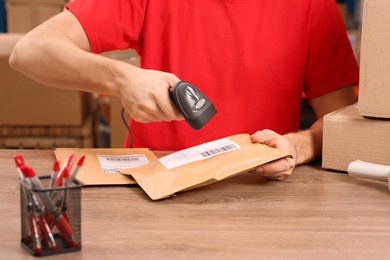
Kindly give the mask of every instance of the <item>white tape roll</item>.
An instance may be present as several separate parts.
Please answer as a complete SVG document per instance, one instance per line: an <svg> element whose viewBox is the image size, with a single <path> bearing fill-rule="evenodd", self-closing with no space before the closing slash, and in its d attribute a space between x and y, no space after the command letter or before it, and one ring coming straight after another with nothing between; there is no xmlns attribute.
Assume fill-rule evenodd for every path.
<svg viewBox="0 0 390 260"><path fill-rule="evenodd" d="M372 163L366 162L359 160L358 160L349 164L348 169L348 174L351 176L355 177L371 179L388 182L389 180L390 170L390 166Z"/></svg>

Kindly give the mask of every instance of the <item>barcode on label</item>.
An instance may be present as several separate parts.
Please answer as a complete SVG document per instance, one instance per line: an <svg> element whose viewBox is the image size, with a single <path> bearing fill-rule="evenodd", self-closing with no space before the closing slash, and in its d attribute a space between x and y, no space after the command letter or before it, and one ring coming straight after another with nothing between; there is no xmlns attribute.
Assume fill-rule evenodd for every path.
<svg viewBox="0 0 390 260"><path fill-rule="evenodd" d="M238 148L235 144L230 144L222 147L209 150L200 153L204 157L209 157L218 154L228 151Z"/></svg>
<svg viewBox="0 0 390 260"><path fill-rule="evenodd" d="M167 169L171 169L177 167L193 162L201 160L209 159L209 158L214 156L218 156L223 153L231 152L234 150L242 148L238 144L232 141L227 138L223 138L218 140L206 143L196 146L179 151L163 157L158 159Z"/></svg>

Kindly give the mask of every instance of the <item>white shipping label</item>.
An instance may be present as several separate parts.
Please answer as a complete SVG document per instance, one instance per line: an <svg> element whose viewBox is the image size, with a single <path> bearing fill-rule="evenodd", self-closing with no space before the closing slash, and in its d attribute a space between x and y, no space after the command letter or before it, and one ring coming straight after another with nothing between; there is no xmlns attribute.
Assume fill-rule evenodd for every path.
<svg viewBox="0 0 390 260"><path fill-rule="evenodd" d="M104 173L118 173L121 169L132 168L148 164L150 162L145 154L141 154L121 155L105 155L97 154L100 164Z"/></svg>
<svg viewBox="0 0 390 260"><path fill-rule="evenodd" d="M179 151L161 158L159 160L167 169L171 169L186 164L196 161L202 160L220 154L232 151L241 148L238 144L232 141L227 138L222 139L206 143L186 149Z"/></svg>

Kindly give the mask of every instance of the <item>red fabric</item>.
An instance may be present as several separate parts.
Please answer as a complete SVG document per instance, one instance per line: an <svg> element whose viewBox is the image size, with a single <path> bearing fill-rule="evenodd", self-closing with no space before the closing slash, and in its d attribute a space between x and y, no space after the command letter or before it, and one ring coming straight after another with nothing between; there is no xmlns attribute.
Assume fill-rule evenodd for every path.
<svg viewBox="0 0 390 260"><path fill-rule="evenodd" d="M141 56L141 67L171 72L181 79L191 82L201 89L213 102L218 112L216 116L201 130L192 130L186 122L156 123L141 124L131 121L131 128L134 134L134 146L165 150L176 150L239 133L253 133L266 127L282 134L298 130L302 90L309 100L359 81L358 67L345 31L344 25L334 0L302 0L298 1L272 0L253 1L249 0L136 0L77 0L66 5L78 18L89 38L93 51L97 53L115 49L135 48Z"/></svg>

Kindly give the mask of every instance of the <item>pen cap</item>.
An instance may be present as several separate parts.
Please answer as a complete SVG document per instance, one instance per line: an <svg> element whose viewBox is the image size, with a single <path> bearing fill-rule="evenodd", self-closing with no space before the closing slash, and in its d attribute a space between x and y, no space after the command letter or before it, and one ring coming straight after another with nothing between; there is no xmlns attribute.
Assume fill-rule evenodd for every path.
<svg viewBox="0 0 390 260"><path fill-rule="evenodd" d="M85 155L81 156L77 164L78 167L82 167L83 163L85 159Z"/></svg>
<svg viewBox="0 0 390 260"><path fill-rule="evenodd" d="M58 160L57 159L54 163L53 167L53 171L58 172L60 171L60 164Z"/></svg>
<svg viewBox="0 0 390 260"><path fill-rule="evenodd" d="M74 153L73 155L72 153L69 157L69 160L68 160L66 168L68 168L69 172L72 168L74 163L75 157Z"/></svg>
<svg viewBox="0 0 390 260"><path fill-rule="evenodd" d="M371 179L376 180L388 182L389 177L390 173L390 166L372 163L366 162L359 160L357 160L349 164L348 169L348 174L351 176L355 177Z"/></svg>
<svg viewBox="0 0 390 260"><path fill-rule="evenodd" d="M14 159L16 166L20 168L21 167L25 165L24 159L22 155L17 155L13 157L15 158Z"/></svg>
<svg viewBox="0 0 390 260"><path fill-rule="evenodd" d="M67 179L70 178L70 172L68 168L65 168L63 172L63 173L62 177Z"/></svg>

